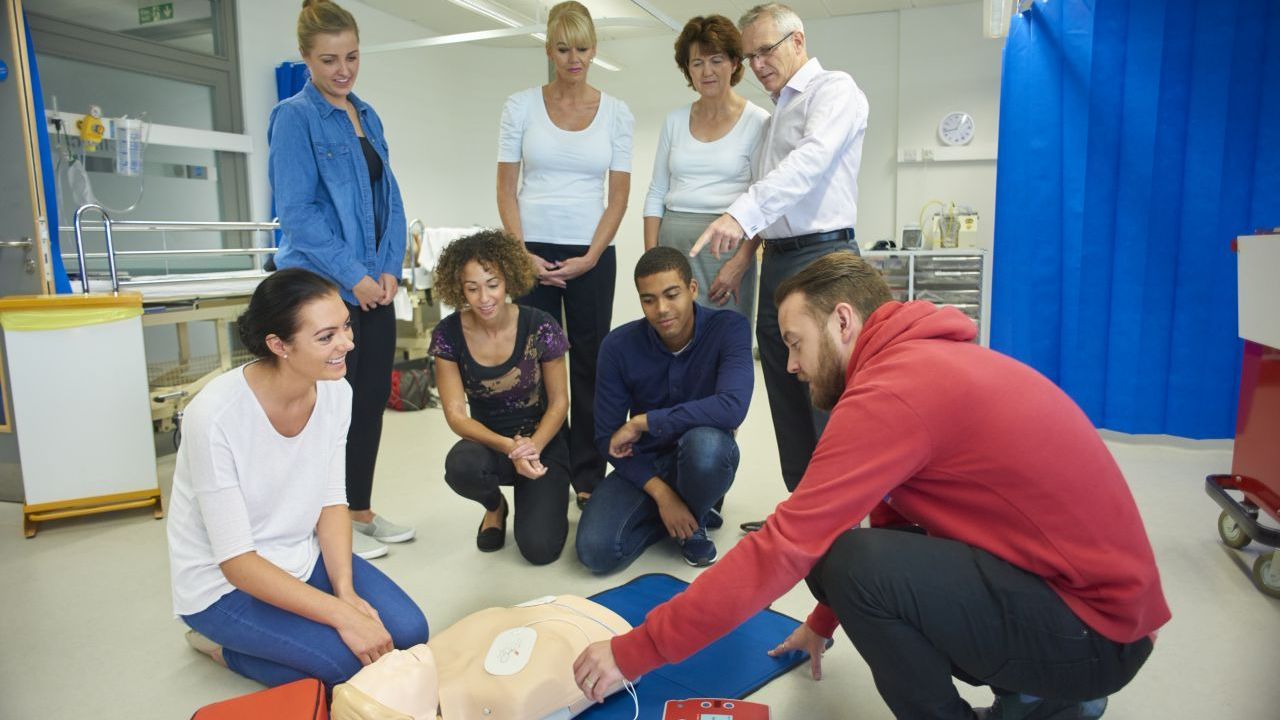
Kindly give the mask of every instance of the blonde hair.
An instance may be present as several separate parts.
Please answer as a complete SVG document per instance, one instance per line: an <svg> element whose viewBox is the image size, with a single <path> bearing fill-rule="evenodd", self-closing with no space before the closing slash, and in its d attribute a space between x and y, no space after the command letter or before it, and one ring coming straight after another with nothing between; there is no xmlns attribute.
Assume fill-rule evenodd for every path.
<svg viewBox="0 0 1280 720"><path fill-rule="evenodd" d="M305 55L309 53L314 45L315 37L320 34L339 34L348 30L354 33L358 43L359 37L359 30L355 19L349 12L330 0L304 0L302 10L299 15L297 25L297 33L299 49Z"/></svg>
<svg viewBox="0 0 1280 720"><path fill-rule="evenodd" d="M568 0L554 5L550 10L548 19L546 47L550 50L556 43L563 43L569 46L595 48L597 44L596 32L589 10L579 2Z"/></svg>

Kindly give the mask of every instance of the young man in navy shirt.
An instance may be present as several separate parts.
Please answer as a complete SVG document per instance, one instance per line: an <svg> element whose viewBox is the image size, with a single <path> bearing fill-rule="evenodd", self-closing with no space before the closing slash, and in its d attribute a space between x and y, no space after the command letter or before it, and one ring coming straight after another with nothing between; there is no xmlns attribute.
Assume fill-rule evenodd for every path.
<svg viewBox="0 0 1280 720"><path fill-rule="evenodd" d="M716 528L722 522L713 509L731 487L740 457L733 433L745 417L752 394L754 375L749 322L736 311L709 309L694 302L699 289L684 253L666 246L647 250L635 267L635 281L645 318L617 327L602 342L598 362L595 403L595 442L615 468L595 490L579 521L576 544L579 559L593 572L601 575L627 566L649 546L668 536L677 540L687 563L699 567L712 564L718 552L706 533L708 519Z"/></svg>

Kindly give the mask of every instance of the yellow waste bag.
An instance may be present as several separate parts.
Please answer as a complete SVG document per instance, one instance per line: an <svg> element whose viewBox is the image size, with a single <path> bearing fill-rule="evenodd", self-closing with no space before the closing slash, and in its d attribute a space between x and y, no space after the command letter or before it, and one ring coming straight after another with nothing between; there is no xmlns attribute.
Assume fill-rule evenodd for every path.
<svg viewBox="0 0 1280 720"><path fill-rule="evenodd" d="M125 320L142 315L142 307L99 307L79 309L17 310L0 313L0 325L7 332L20 332L60 330Z"/></svg>

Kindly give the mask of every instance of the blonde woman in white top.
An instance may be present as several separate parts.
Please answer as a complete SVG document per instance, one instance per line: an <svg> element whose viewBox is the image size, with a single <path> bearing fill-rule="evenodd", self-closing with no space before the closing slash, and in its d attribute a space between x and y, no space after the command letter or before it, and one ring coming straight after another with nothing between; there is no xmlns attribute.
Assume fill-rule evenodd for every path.
<svg viewBox="0 0 1280 720"><path fill-rule="evenodd" d="M234 671L271 687L311 676L332 687L395 647L403 649L427 641L428 627L421 609L383 573L352 553L351 519L346 504L345 451L352 410L345 361L353 346L350 314L333 283L305 269L280 269L260 283L238 323L241 340L257 360L213 379L188 407L174 474L167 526L174 611L192 630L187 637L193 646Z"/></svg>
<svg viewBox="0 0 1280 720"><path fill-rule="evenodd" d="M555 69L555 77L549 84L514 94L505 103L501 122L497 176L497 204L505 231L523 242L535 265L539 280L533 291L516 302L539 309L563 324L570 343L570 389L569 438L570 474L580 507L603 477L605 462L595 446L593 405L597 355L600 343L609 331L617 264L612 242L625 212L630 185L633 117L626 104L587 84L587 75L596 51L596 33L588 10L579 2L561 2L550 9L545 50Z"/></svg>
<svg viewBox="0 0 1280 720"><path fill-rule="evenodd" d="M769 119L768 112L742 97L733 88L743 76L741 35L730 19L720 15L691 18L675 41L675 60L691 86L700 96L695 102L669 113L660 135L651 182L644 209L644 241L646 250L658 245L673 247L687 253L704 230L749 186L752 178L752 160ZM730 307L752 320L758 271L753 253L745 251L717 258L708 252L690 260L700 290L698 301L712 307Z"/></svg>

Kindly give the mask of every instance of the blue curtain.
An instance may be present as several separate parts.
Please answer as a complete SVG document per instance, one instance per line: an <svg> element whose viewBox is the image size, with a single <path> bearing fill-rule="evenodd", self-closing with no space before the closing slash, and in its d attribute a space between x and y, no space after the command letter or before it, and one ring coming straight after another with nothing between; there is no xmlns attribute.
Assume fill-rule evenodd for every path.
<svg viewBox="0 0 1280 720"><path fill-rule="evenodd" d="M279 64L275 70L277 93L277 100L283 100L293 96L303 89L310 76L305 63L296 61L286 61Z"/></svg>
<svg viewBox="0 0 1280 720"><path fill-rule="evenodd" d="M1280 3L1275 0L1037 0L1029 10L1014 18L1004 52L997 184L992 346L1035 367L1067 391L1098 426L1131 433L1162 433L1195 438L1232 437L1242 348L1237 333L1236 261L1230 246L1234 236L1280 225Z"/></svg>
<svg viewBox="0 0 1280 720"><path fill-rule="evenodd" d="M36 124L45 202L44 214L47 220L50 237L51 274L53 279L55 292L64 294L71 293L71 288L61 255L59 231L60 221L58 210L56 189L58 181L54 171L51 144L45 119L45 109L34 45L29 27L26 23L24 14L24 29L28 51L29 68L35 115L39 120Z"/></svg>

